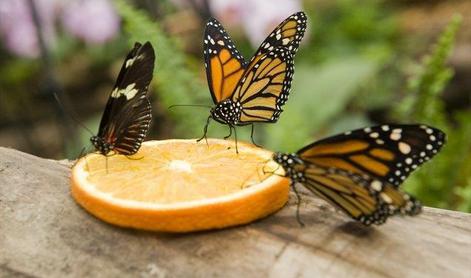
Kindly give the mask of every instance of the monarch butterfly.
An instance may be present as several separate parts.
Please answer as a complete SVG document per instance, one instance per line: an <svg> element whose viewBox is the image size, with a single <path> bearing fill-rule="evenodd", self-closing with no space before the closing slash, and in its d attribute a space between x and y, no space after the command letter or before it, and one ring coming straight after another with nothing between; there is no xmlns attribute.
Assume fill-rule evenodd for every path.
<svg viewBox="0 0 471 278"><path fill-rule="evenodd" d="M274 153L273 158L285 171L285 175L290 178L296 194L295 184L300 183L313 193L328 201L342 210L352 218L366 225L384 223L388 217L396 214L415 215L421 212L421 205L419 201L401 190L399 186L411 172L430 159L440 150L445 141L445 134L438 129L424 125L400 125L392 124L364 128L327 138L313 143L292 154Z"/></svg>
<svg viewBox="0 0 471 278"><path fill-rule="evenodd" d="M215 107L211 108L204 130L204 134L198 141L206 137L207 130L210 120L213 119L220 123L228 125L230 129L230 134L224 138L230 137L234 128L237 149L237 137L235 126L252 125L252 133L251 137L253 143L253 124L257 122L275 123L282 112L281 108L288 98L294 71L293 60L305 31L307 18L303 12L299 12L290 16L277 26L262 43L251 60L247 63L239 52L223 27L216 19L210 19L206 25L204 37L204 56L207 79L210 91Z"/></svg>
<svg viewBox="0 0 471 278"><path fill-rule="evenodd" d="M110 95L100 122L98 133L96 136L92 136L90 140L97 151L104 155L112 151L119 154L127 155L131 155L136 153L145 137L150 125L152 115L151 112L151 105L147 95L148 87L152 79L154 66L155 56L152 45L148 42L143 45L136 42L133 48L128 54L122 66L113 89Z"/></svg>

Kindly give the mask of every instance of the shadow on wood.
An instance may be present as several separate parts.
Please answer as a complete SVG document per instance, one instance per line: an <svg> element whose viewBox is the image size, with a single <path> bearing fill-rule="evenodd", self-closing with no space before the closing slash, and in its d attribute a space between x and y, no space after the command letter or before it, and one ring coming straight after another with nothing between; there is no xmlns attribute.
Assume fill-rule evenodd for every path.
<svg viewBox="0 0 471 278"><path fill-rule="evenodd" d="M176 235L145 232L115 227L98 220L76 205L69 193L70 162L42 159L7 148L0 148L0 276L48 277L81 276L121 277L327 277L471 277L471 214L428 208L418 217L394 217L381 227L366 227L349 221L347 217L334 211L330 205L302 191L301 216L306 225L303 229L296 221L294 195L286 207L274 215L245 226L215 231Z"/></svg>

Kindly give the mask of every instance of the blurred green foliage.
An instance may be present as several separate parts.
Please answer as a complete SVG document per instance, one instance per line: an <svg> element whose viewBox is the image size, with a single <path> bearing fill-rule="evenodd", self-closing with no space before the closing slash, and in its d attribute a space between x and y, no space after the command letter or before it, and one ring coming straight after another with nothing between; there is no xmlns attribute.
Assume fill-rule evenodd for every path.
<svg viewBox="0 0 471 278"><path fill-rule="evenodd" d="M453 75L453 70L446 63L453 48L455 37L461 21L461 16L455 16L441 35L434 47L430 55L425 57L416 74L410 79L407 96L397 105L395 111L396 117L404 122L418 122L433 125L443 130L447 135L448 141L439 155L410 177L407 182L408 187L427 205L471 211L471 126L469 122L471 118L471 111L456 112L448 120L441 94Z"/></svg>

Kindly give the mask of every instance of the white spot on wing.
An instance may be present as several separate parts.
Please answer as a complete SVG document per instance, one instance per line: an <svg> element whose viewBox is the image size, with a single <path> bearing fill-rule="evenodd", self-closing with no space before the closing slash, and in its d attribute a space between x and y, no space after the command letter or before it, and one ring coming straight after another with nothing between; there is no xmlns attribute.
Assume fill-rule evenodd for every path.
<svg viewBox="0 0 471 278"><path fill-rule="evenodd" d="M410 153L411 149L410 145L406 143L402 142L399 142L398 147L401 153L406 154Z"/></svg>
<svg viewBox="0 0 471 278"><path fill-rule="evenodd" d="M372 183L371 181L371 187L376 191L381 191L382 189L382 183L380 181L376 180L375 179Z"/></svg>
<svg viewBox="0 0 471 278"><path fill-rule="evenodd" d="M126 61L125 68L127 68L131 66L132 66L132 64L137 60L142 59L142 57L144 56L141 55L137 56Z"/></svg>
<svg viewBox="0 0 471 278"><path fill-rule="evenodd" d="M401 139L401 133L394 132L390 134L390 138L391 140L395 140L396 141Z"/></svg>
<svg viewBox="0 0 471 278"><path fill-rule="evenodd" d="M381 193L380 195L383 200L387 203L392 203L392 199L386 194L385 193Z"/></svg>
<svg viewBox="0 0 471 278"><path fill-rule="evenodd" d="M128 101L129 100L132 99L138 92L138 90L134 88L136 84L134 83L130 83L126 88L122 89L115 88L112 92L110 96L114 98L118 98L122 95L124 95Z"/></svg>

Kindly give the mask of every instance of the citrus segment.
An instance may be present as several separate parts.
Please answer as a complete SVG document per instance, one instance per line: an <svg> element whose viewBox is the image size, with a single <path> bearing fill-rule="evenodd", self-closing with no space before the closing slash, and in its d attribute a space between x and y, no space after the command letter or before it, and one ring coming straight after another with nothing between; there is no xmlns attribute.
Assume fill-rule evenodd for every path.
<svg viewBox="0 0 471 278"><path fill-rule="evenodd" d="M268 215L280 209L288 199L289 181L272 173L282 174L282 170L271 159L272 152L238 142L239 154L235 152L233 141L210 139L207 146L204 142L197 143L193 140L175 140L149 141L144 143L138 153L130 157L119 155L105 156L98 154L90 154L79 160L73 168L71 181L72 194L76 201L92 214L107 222L122 226L156 231L183 232L220 228L247 223Z"/></svg>

